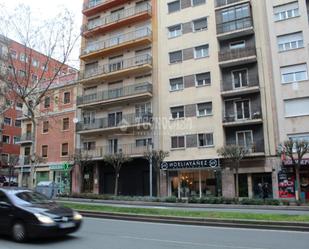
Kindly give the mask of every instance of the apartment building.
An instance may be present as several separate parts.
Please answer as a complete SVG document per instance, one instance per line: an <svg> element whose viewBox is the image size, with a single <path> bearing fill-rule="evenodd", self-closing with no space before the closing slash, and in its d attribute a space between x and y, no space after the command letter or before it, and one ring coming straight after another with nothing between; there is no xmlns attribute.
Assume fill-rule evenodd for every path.
<svg viewBox="0 0 309 249"><path fill-rule="evenodd" d="M160 116L168 121L161 125L161 148L171 153L162 166L162 194L180 197L200 196L220 196L233 197L235 193L234 173L222 158L218 156L217 150L224 145L237 144L246 147L250 153L240 165L240 197L258 197L258 184L268 183L272 190L273 196L277 198L278 188L276 170L279 166L274 138L274 105L271 93L271 70L267 39L264 28L268 21L261 18L265 10L266 1L234 0L170 0L158 2L158 25L159 47L158 56Z"/></svg>
<svg viewBox="0 0 309 249"><path fill-rule="evenodd" d="M0 36L0 52L2 64L1 71L2 75L6 75L8 68L13 72L14 70L17 77L25 77L27 73L31 72L30 78L31 82L36 82L40 76L44 73L44 77L48 78L54 74L55 67L61 64L55 60L51 59L46 67L45 66L48 57L37 51L30 49L19 43L6 37ZM4 122L1 122L2 129L1 140L2 141L1 162L3 167L7 168L8 164L15 164L9 166L14 166L18 163L18 159L20 152L21 126L22 121L20 119L22 112L23 104L14 95L10 94L3 101L5 104L1 106L1 118ZM14 80L14 76L8 74L8 80ZM3 172L4 176L8 174L8 172ZM18 177L15 173L13 177Z"/></svg>
<svg viewBox="0 0 309 249"><path fill-rule="evenodd" d="M73 163L70 161L75 152L75 125L74 121L76 114L77 72L73 72L60 76L55 80L45 96L43 101L38 108L35 135L34 137L32 123L28 118L22 118L22 134L19 143L21 147L20 155L19 176L18 178L19 186L28 187L35 186L42 181L53 181L58 184L60 193L66 193L70 192L71 180L70 174L66 173L64 165ZM34 146L35 142L35 158L31 157Z"/></svg>
<svg viewBox="0 0 309 249"><path fill-rule="evenodd" d="M268 31L269 29L272 62L273 80L273 85L276 102L277 115L276 119L277 123L278 131L276 139L277 144L291 138L294 140L305 140L309 141L309 88L308 69L309 55L309 0L303 0L293 1L285 0L270 0L267 5ZM295 179L293 171L292 162L287 158L282 161L285 178L281 180L279 195L280 198L291 198L295 197L294 188ZM301 175L302 197L309 199L309 157L305 156L301 170ZM285 184L283 180L288 180L290 184Z"/></svg>
<svg viewBox="0 0 309 249"><path fill-rule="evenodd" d="M132 160L124 166L119 175L119 194L134 195L149 195L149 169L148 162L143 158L146 151L157 142L153 139L152 119L154 110L158 109L154 92L157 91L156 66L156 60L153 56L156 52L156 39L154 29L156 29L156 0L85 0L83 11L82 41L80 57L81 61L81 69L79 77L79 87L77 101L78 122L76 127L77 133L77 147L82 155L87 156L92 162L82 169L75 167L74 179L82 179L82 183L73 180L73 192L89 192L109 194L114 192L114 171L112 167L104 162L104 156L121 152L130 156Z"/></svg>

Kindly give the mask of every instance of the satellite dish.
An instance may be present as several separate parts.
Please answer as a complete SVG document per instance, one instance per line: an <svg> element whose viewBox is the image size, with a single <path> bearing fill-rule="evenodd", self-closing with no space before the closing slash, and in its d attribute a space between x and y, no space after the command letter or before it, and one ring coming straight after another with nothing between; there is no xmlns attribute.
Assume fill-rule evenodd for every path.
<svg viewBox="0 0 309 249"><path fill-rule="evenodd" d="M74 118L73 121L73 123L77 124L79 122L78 118Z"/></svg>

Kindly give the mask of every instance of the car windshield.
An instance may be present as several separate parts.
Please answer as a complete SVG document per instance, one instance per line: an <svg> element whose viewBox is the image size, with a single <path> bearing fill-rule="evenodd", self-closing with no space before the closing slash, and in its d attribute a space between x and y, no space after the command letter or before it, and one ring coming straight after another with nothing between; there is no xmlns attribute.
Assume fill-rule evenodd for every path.
<svg viewBox="0 0 309 249"><path fill-rule="evenodd" d="M35 204L43 204L52 202L43 195L39 193L35 192L26 191L24 192L20 192L16 194L16 198L17 197L23 201L28 203Z"/></svg>

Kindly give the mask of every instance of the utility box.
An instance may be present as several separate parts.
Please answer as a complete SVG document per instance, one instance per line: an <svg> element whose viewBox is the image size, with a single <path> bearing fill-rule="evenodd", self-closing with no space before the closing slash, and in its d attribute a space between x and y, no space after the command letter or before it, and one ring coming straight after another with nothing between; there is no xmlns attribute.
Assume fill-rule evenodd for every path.
<svg viewBox="0 0 309 249"><path fill-rule="evenodd" d="M51 181L42 181L38 183L35 189L38 192L44 195L48 198L50 199L55 198L58 192L59 187L55 182Z"/></svg>

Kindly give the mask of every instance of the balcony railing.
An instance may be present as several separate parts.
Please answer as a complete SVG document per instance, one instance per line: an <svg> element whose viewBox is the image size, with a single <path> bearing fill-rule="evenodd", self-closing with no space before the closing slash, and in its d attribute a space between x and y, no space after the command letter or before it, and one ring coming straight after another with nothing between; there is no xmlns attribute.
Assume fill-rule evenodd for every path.
<svg viewBox="0 0 309 249"><path fill-rule="evenodd" d="M105 74L111 73L127 69L148 64L152 64L152 56L148 54L143 54L145 55L141 55L134 57L113 62L107 64L100 67L99 66L88 70L86 68L85 72L80 74L80 79L85 79L100 75Z"/></svg>
<svg viewBox="0 0 309 249"><path fill-rule="evenodd" d="M234 3L244 1L242 0L216 0L216 7L220 7L226 5L232 4Z"/></svg>
<svg viewBox="0 0 309 249"><path fill-rule="evenodd" d="M254 74L247 74L247 76L242 79L242 82L237 81L237 80L232 78L231 76L225 79L224 75L223 74L223 79L221 82L221 91L237 91L242 90L247 88L259 86L259 79L258 75ZM236 86L237 82L239 86Z"/></svg>
<svg viewBox="0 0 309 249"><path fill-rule="evenodd" d="M103 41L98 41L94 43L88 44L88 46L82 50L82 55L85 55L98 50L107 49L116 46L118 46L127 42L133 41L144 38L151 37L152 32L151 29L147 28L142 28L125 34L119 35Z"/></svg>
<svg viewBox="0 0 309 249"><path fill-rule="evenodd" d="M114 100L118 98L126 97L139 94L147 93L151 93L152 91L152 84L145 82L146 83L141 83L116 89L98 92L91 94L80 96L78 96L77 101L77 105L89 104L97 102L110 100Z"/></svg>
<svg viewBox="0 0 309 249"><path fill-rule="evenodd" d="M249 145L239 145L242 146L247 150L249 154L258 153L263 153L265 152L264 145L264 140L262 139L257 139L259 140L255 140ZM227 143L227 145L235 145L235 143Z"/></svg>
<svg viewBox="0 0 309 249"><path fill-rule="evenodd" d="M116 128L120 128L125 129L131 126L148 123L152 123L152 117L153 117L152 113L147 113L140 115L138 115L134 113L135 114L130 114L122 115L122 117L118 118L107 118L109 117L94 119L93 121L92 119L90 123L78 123L76 128L78 132L83 131L90 130L103 129Z"/></svg>
<svg viewBox="0 0 309 249"><path fill-rule="evenodd" d="M252 113L251 113L250 117L246 118L239 118L237 117L237 113L226 113L224 114L223 123L227 123L240 122L244 122L254 120L262 119L262 116L261 111L257 111Z"/></svg>
<svg viewBox="0 0 309 249"><path fill-rule="evenodd" d="M254 45L253 47L249 47L237 49L234 49L226 51L220 51L219 54L219 62L233 60L248 57L257 55L256 54L256 49Z"/></svg>
<svg viewBox="0 0 309 249"><path fill-rule="evenodd" d="M152 9L151 5L149 3L145 3L145 4L140 5L121 10L111 14L105 17L97 19L91 21L82 28L84 32L92 30L101 26L105 26L111 24L116 23L122 20L132 17L141 13L146 12L151 13L151 9Z"/></svg>
<svg viewBox="0 0 309 249"><path fill-rule="evenodd" d="M118 144L117 148L109 146L98 146L94 148L89 150L83 149L79 149L79 150L83 156L89 158L89 159L94 158L102 158L106 155L110 155L118 153L123 153L123 154L131 156L136 155L143 155L146 151L147 153L147 146L136 146L136 144Z"/></svg>
<svg viewBox="0 0 309 249"><path fill-rule="evenodd" d="M94 7L104 2L106 2L106 0L94 0L92 1L88 1L88 3L85 3L83 6L83 10L86 10Z"/></svg>
<svg viewBox="0 0 309 249"><path fill-rule="evenodd" d="M23 134L20 139L21 144L23 142L31 141L32 143L33 137L32 133L25 133L27 134Z"/></svg>
<svg viewBox="0 0 309 249"><path fill-rule="evenodd" d="M253 26L252 17L248 17L231 21L218 24L217 25L217 34L221 34L235 31L244 29L249 28Z"/></svg>

